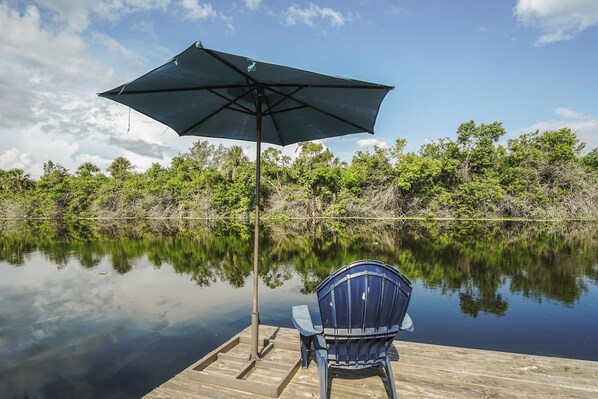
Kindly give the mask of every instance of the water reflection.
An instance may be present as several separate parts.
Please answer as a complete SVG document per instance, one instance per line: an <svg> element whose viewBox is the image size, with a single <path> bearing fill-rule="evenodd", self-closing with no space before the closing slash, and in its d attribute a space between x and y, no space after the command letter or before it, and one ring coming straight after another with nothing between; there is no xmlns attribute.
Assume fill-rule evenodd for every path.
<svg viewBox="0 0 598 399"><path fill-rule="evenodd" d="M318 284L339 266L361 258L376 258L397 266L412 279L445 294L458 294L462 313L475 317L481 312L502 316L508 312L509 304L499 289L506 286L510 291L533 301L554 300L571 307L587 290L589 284L598 282L598 229L594 223L545 224L452 222L440 223L407 222L366 224L302 222L288 226L266 225L261 240L260 277L266 286L272 288L280 287L296 273L302 280L302 294L313 293ZM144 255L156 269L168 263L179 274L188 275L198 285L204 287L219 281L238 287L243 287L252 270L252 230L249 226L230 223L204 224L187 222L139 221L124 223L84 223L68 224L41 222L4 222L0 234L0 260L20 267L32 253L39 251L60 269L73 259L86 268L95 268L108 254L113 270L119 274L126 275Z"/></svg>
<svg viewBox="0 0 598 399"><path fill-rule="evenodd" d="M35 397L120 398L139 397L195 361L248 324L251 304L252 228L230 223L205 224L188 222L138 221L123 223L70 223L0 221L0 397ZM598 324L595 312L598 302L598 225L589 223L549 224L494 223L321 223L301 222L284 226L265 224L261 239L260 282L261 322L290 327L290 307L304 302L314 307L315 286L339 266L360 258L376 258L398 266L416 284L410 311L416 321L416 332L400 338L423 342L598 360L598 343L594 337Z"/></svg>

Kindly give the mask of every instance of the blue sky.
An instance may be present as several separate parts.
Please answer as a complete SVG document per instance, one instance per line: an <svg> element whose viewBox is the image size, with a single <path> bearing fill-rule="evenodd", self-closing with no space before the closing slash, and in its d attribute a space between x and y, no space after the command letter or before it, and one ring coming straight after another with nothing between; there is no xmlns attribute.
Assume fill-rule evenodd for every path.
<svg viewBox="0 0 598 399"><path fill-rule="evenodd" d="M73 170L82 162L91 161L104 168L117 156L126 156L142 171L155 161L168 165L172 157L190 147L196 137L178 137L175 133L133 111L129 128L128 108L94 96L160 65L198 39L207 47L270 62L396 86L383 103L376 127L376 136L356 135L322 141L327 147L347 161L356 150L378 145L392 145L397 138L407 138L409 150L416 151L423 143L443 137L453 137L459 123L472 119L479 123L502 122L509 133L505 139L524 132L572 127L591 149L598 146L598 2L594 0L524 0L500 1L458 0L346 1L258 0L207 1L189 0L62 0L16 1L0 1L0 168L21 167L36 178L49 158ZM291 156L297 155L295 145L282 149ZM251 143L241 143L251 157L254 151ZM232 145L236 142L212 141Z"/></svg>

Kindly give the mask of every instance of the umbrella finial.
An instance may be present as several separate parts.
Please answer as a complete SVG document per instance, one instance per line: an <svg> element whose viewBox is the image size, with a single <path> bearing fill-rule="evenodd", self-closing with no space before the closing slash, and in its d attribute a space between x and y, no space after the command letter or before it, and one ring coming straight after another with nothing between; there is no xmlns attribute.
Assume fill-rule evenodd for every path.
<svg viewBox="0 0 598 399"><path fill-rule="evenodd" d="M202 43L199 39L195 44L196 48L200 48L202 49L204 48Z"/></svg>

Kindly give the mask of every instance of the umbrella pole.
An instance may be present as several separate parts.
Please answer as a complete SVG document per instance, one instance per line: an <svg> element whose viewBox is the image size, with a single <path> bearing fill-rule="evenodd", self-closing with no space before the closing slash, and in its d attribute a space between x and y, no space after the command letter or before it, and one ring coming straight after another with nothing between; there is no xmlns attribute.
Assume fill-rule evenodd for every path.
<svg viewBox="0 0 598 399"><path fill-rule="evenodd" d="M258 293L258 273L259 251L259 234L260 212L259 206L260 194L260 179L261 157L261 143L262 121L262 112L261 108L263 92L261 88L258 88L257 101L256 124L256 199L255 220L254 243L254 258L253 281L253 304L251 318L251 355L250 360L254 361L259 359L258 351L259 331Z"/></svg>

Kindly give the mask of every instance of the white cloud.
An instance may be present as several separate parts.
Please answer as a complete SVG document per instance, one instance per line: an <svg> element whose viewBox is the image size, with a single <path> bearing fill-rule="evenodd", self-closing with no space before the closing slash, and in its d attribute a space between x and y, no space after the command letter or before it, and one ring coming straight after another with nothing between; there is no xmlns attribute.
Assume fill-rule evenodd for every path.
<svg viewBox="0 0 598 399"><path fill-rule="evenodd" d="M28 6L22 15L16 10L11 10L5 5L0 5L0 47L1 63L10 63L12 70L25 71L32 68L37 68L37 75L53 78L57 75L68 76L70 80L79 79L85 81L91 79L96 80L98 76L105 76L110 77L113 73L110 69L101 67L92 60L82 37L74 33L66 31L54 31L43 28L39 10L34 6ZM30 78L24 81L29 82Z"/></svg>
<svg viewBox="0 0 598 399"><path fill-rule="evenodd" d="M555 109L555 114L560 117L562 118L569 119L580 119L585 118L584 114L576 111L569 108L564 107L560 107Z"/></svg>
<svg viewBox="0 0 598 399"><path fill-rule="evenodd" d="M330 25L334 27L339 27L344 25L349 20L340 12L327 7L322 8L317 5L310 3L308 7L302 8L296 5L293 5L286 9L281 15L283 24L290 26L294 26L298 24L304 24L310 27L314 27L319 20L327 20Z"/></svg>
<svg viewBox="0 0 598 399"><path fill-rule="evenodd" d="M95 92L114 86L123 80L102 59L108 59L128 72L146 69L144 58L128 50L112 37L102 33L92 32L78 32L63 24L58 26L48 19L48 13L30 5L21 11L0 3L0 125L0 169L19 167L36 178L41 174L43 163L50 159L63 165L72 172L81 163L89 160L103 167L117 156L133 152L164 163L178 152L190 146L182 140L173 140L169 134L162 137L164 126L136 113L132 113L130 134L126 134L128 123L128 108L95 96ZM106 51L119 56L106 56Z"/></svg>
<svg viewBox="0 0 598 399"><path fill-rule="evenodd" d="M235 30L232 17L228 16L221 12L215 10L211 3L201 3L197 0L181 0L178 4L182 12L182 17L187 20L192 21L204 20L210 18L214 19L214 18L222 20L225 24L229 32L235 32Z"/></svg>
<svg viewBox="0 0 598 399"><path fill-rule="evenodd" d="M92 21L93 16L103 20L114 21L118 20L126 15L140 11L147 11L157 9L166 10L171 0L79 0L75 1L67 0L37 0L36 3L53 13L55 22L66 26L68 30L80 32L88 28Z"/></svg>
<svg viewBox="0 0 598 399"><path fill-rule="evenodd" d="M519 23L525 27L532 28L540 30L541 34L536 40L535 45L544 45L560 41L565 41L573 39L586 29L598 24L598 8L596 0L518 0L513 12Z"/></svg>
<svg viewBox="0 0 598 399"><path fill-rule="evenodd" d="M172 0L110 0L106 1L86 0L91 4L93 4L93 11L99 16L108 20L117 20L126 15L142 11L159 10L166 11ZM70 5L72 1L66 0Z"/></svg>
<svg viewBox="0 0 598 399"><path fill-rule="evenodd" d="M81 31L87 28L91 21L91 16L94 2L88 1L77 1L45 0L38 0L37 4L52 13L55 23L59 24L63 24L71 31Z"/></svg>
<svg viewBox="0 0 598 399"><path fill-rule="evenodd" d="M546 131L555 131L565 127L569 128L576 133L579 139L586 144L586 149L590 150L598 147L598 116L590 116L568 108L555 108L555 115L559 118L546 121L541 121L524 128L520 130L517 134L532 132L538 130L541 132Z"/></svg>
<svg viewBox="0 0 598 399"><path fill-rule="evenodd" d="M255 10L261 7L262 6L263 0L244 0L244 1L246 8L247 8L251 10Z"/></svg>
<svg viewBox="0 0 598 399"><path fill-rule="evenodd" d="M387 143L379 139L373 138L370 138L366 139L360 139L356 141L358 148L367 148L376 146L384 148L384 147L388 147Z"/></svg>
<svg viewBox="0 0 598 399"><path fill-rule="evenodd" d="M181 0L179 4L182 9L185 13L184 18L192 21L196 21L201 19L205 19L216 16L216 12L213 7L210 3L203 4L196 0Z"/></svg>
<svg viewBox="0 0 598 399"><path fill-rule="evenodd" d="M25 170L29 170L32 164L31 156L27 153L23 153L18 149L13 147L0 155L0 169L8 170L10 169L17 168Z"/></svg>
<svg viewBox="0 0 598 399"><path fill-rule="evenodd" d="M0 169L6 169L19 168L24 170L34 178L38 178L43 172L43 164L49 160L60 163L72 172L76 166L73 156L80 146L76 143L70 143L62 139L56 139L51 137L36 129L28 131L27 138L31 144L19 145L20 148L14 147L6 151L0 155Z"/></svg>
<svg viewBox="0 0 598 399"><path fill-rule="evenodd" d="M110 51L115 54L120 55L133 62L144 67L148 67L145 59L138 54L128 49L119 42L105 33L95 32L91 32L91 38L98 43L102 45Z"/></svg>
<svg viewBox="0 0 598 399"><path fill-rule="evenodd" d="M34 102L34 100L30 94L31 85L27 80L27 75L21 71L9 68L0 61L0 128L4 127L19 126L27 124L30 120L31 116L30 110ZM23 82L20 84L15 84L15 82Z"/></svg>
<svg viewBox="0 0 598 399"><path fill-rule="evenodd" d="M89 96L70 99L60 95L57 100L48 100L45 107L34 111L34 122L25 128L17 126L0 130L3 139L0 145L0 169L23 168L35 178L41 176L43 163L49 160L60 163L73 173L82 162L91 161L104 168L118 156L126 156L142 171L154 161L167 165L174 155L189 148L191 140L180 139L174 134L164 134L164 126L136 112L131 112L131 128L128 134L128 109L105 99Z"/></svg>

